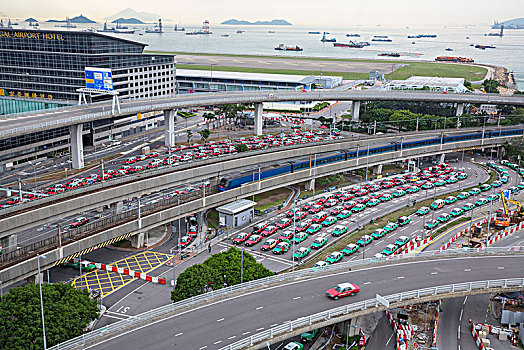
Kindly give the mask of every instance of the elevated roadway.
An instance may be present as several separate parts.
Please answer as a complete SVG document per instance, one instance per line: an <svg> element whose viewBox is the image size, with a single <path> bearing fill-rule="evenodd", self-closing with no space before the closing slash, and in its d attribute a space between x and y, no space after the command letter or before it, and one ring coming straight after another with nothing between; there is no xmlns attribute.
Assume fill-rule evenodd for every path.
<svg viewBox="0 0 524 350"><path fill-rule="evenodd" d="M40 244L29 248L6 253L1 256L3 268L0 272L0 279L6 285L34 274L37 268L35 255L37 251L46 252L47 259L45 261L47 268L56 262L78 253L92 250L92 247L104 246L105 242L140 233L182 217L224 204L250 195L313 179L315 176L320 177L355 169L426 155L439 154L456 151L457 149L478 146L481 140L468 140L460 142L426 146L372 155L324 165L257 181L222 193L214 194L177 205L177 199L166 200L162 203L143 208L141 217L135 211L131 211L121 217L117 215L102 222L93 223L78 229L75 240L66 241L58 235L47 239ZM129 196L135 185L139 190L143 184L139 181L119 187L107 189L93 194L56 203L8 218L0 221L4 228L3 233L10 232L14 234L18 228L47 220L51 217L58 218L72 208L76 210L85 210L95 208L107 201ZM502 143L506 138L483 139L484 147L493 147ZM169 183L166 174L160 183ZM199 176L196 171L193 176Z"/></svg>
<svg viewBox="0 0 524 350"><path fill-rule="evenodd" d="M72 126L96 120L152 111L162 111L199 106L206 106L241 103L249 104L267 102L310 101L389 101L408 101L431 102L459 104L469 103L524 106L524 95L505 96L497 94L446 94L429 92L397 91L360 90L338 91L316 90L305 92L259 92L198 94L180 95L166 98L148 99L123 102L119 113L111 113L111 103L97 104L75 107L68 107L62 110L44 112L36 114L30 113L24 116L9 117L0 119L0 139L6 138L29 133L61 127Z"/></svg>
<svg viewBox="0 0 524 350"><path fill-rule="evenodd" d="M387 295L413 290L449 284L491 279L512 278L522 278L521 256L508 256L444 257L419 261L415 260L407 260L391 265L366 266L353 271L340 271L328 273L319 273L306 279L289 280L259 289L246 290L228 297L209 301L137 323L116 333L107 333L105 329L95 331L100 338L89 346L90 349L112 349L124 347L132 349L146 348L151 349L179 348L184 349L217 349L275 326L284 325L294 320L341 306L369 299L374 299L376 294ZM378 312L381 308L371 307L338 317L327 318L322 322L300 328L290 329L286 335L267 340L272 343L300 333L309 328L316 328L368 313ZM341 282L351 282L361 286L361 292L355 296L334 301L325 296L325 290ZM419 300L438 299L470 294L486 293L503 290L499 287L424 297ZM244 348L255 349L263 347L263 343L252 347L247 346ZM517 290L524 287L520 285L507 290ZM411 299L404 303L413 303Z"/></svg>

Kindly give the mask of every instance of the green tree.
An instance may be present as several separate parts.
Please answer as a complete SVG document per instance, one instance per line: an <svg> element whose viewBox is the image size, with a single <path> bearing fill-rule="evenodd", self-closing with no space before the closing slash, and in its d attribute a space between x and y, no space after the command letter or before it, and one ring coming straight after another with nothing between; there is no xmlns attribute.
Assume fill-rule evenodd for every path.
<svg viewBox="0 0 524 350"><path fill-rule="evenodd" d="M270 276L274 274L261 264L257 263L255 258L250 254L244 251L243 258L243 274L241 270L242 263L241 250L232 247L227 251L215 254L202 263L191 266L178 276L176 286L171 295L171 299L175 302L213 290L217 290L229 286L239 284L242 276L245 282Z"/></svg>
<svg viewBox="0 0 524 350"><path fill-rule="evenodd" d="M96 305L96 301L90 299L88 290L78 290L68 284L60 283L56 284L43 284L42 288L46 333L47 346L50 347L82 334L89 323L98 317L99 311ZM3 300L0 304L0 349L43 349L42 329L39 288L38 284L29 284L21 287L12 288L8 294L4 295Z"/></svg>
<svg viewBox="0 0 524 350"><path fill-rule="evenodd" d="M466 81L465 80L464 85L468 90L472 91L474 90L471 82L470 81Z"/></svg>
<svg viewBox="0 0 524 350"><path fill-rule="evenodd" d="M515 138L513 139L509 142L505 142L503 145L505 157L509 159L514 162L518 162L518 156L524 157L524 138L520 137L519 138Z"/></svg>
<svg viewBox="0 0 524 350"><path fill-rule="evenodd" d="M204 141L208 139L211 133L209 129L204 129L202 130L197 132L200 134L202 142L203 141Z"/></svg>
<svg viewBox="0 0 524 350"><path fill-rule="evenodd" d="M188 144L189 144L193 135L193 132L191 130L187 130L186 135Z"/></svg>
<svg viewBox="0 0 524 350"><path fill-rule="evenodd" d="M498 89L501 85L497 80L493 79L487 79L483 81L482 85L487 93L498 93Z"/></svg>
<svg viewBox="0 0 524 350"><path fill-rule="evenodd" d="M248 149L247 145L240 143L235 145L235 148L238 153L243 152L249 151L248 150Z"/></svg>

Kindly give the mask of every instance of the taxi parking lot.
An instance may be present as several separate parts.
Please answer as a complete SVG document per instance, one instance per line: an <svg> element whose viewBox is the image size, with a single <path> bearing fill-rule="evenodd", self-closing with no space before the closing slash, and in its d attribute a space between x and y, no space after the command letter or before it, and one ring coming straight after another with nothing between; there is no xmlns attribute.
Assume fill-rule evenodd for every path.
<svg viewBox="0 0 524 350"><path fill-rule="evenodd" d="M136 280L136 278L126 275L113 272L109 272L104 270L94 270L76 278L72 281L72 285L78 289L82 289L86 288L91 291L99 291L102 298L109 295L124 286ZM146 274L154 270L167 262L172 256L168 254L161 253L150 251L144 251L109 264L121 268L125 268Z"/></svg>

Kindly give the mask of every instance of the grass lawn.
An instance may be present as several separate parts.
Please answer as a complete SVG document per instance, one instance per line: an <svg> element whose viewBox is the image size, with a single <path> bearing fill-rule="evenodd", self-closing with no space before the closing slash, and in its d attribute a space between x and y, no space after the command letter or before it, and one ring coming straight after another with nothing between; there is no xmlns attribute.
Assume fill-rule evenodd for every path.
<svg viewBox="0 0 524 350"><path fill-rule="evenodd" d="M441 77L462 78L471 81L483 80L487 72L487 69L482 67L470 65L441 63L419 62L410 62L409 65L400 68L391 73L386 75L386 79L390 80L392 79L405 80L413 75L420 76L436 76Z"/></svg>
<svg viewBox="0 0 524 350"><path fill-rule="evenodd" d="M255 210L264 210L270 207L277 206L285 202L285 201L291 193L290 189L284 188L275 189L270 191L255 195L253 200L258 204L255 206ZM250 199L252 198L247 198Z"/></svg>

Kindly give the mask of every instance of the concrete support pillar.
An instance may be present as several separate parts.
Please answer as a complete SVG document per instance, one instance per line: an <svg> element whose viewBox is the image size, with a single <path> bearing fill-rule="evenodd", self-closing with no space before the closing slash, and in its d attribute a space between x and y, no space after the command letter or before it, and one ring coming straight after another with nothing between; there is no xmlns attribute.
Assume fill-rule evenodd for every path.
<svg viewBox="0 0 524 350"><path fill-rule="evenodd" d="M121 214L123 211L123 201L118 201L120 202L113 203L112 202L111 207L115 212L115 214Z"/></svg>
<svg viewBox="0 0 524 350"><path fill-rule="evenodd" d="M440 163L439 164L446 162L445 161L445 154L443 154L445 153L441 154L440 159Z"/></svg>
<svg viewBox="0 0 524 350"><path fill-rule="evenodd" d="M383 165L381 164L379 165L378 165L374 168L375 174L381 174L383 169Z"/></svg>
<svg viewBox="0 0 524 350"><path fill-rule="evenodd" d="M144 246L145 242L145 233L139 233L135 235L130 237L129 239L133 248L140 248Z"/></svg>
<svg viewBox="0 0 524 350"><path fill-rule="evenodd" d="M1 239L0 243L2 247L2 251L4 254L7 253L14 251L17 249L17 234L13 234L8 236Z"/></svg>
<svg viewBox="0 0 524 350"><path fill-rule="evenodd" d="M83 124L77 124L69 127L71 140L71 149L72 167L75 169L82 169L84 166L83 142L82 138L82 134Z"/></svg>
<svg viewBox="0 0 524 350"><path fill-rule="evenodd" d="M316 180L312 179L308 181L307 181L305 185L305 189L308 190L313 190L313 189L315 185L315 181Z"/></svg>
<svg viewBox="0 0 524 350"><path fill-rule="evenodd" d="M351 113L352 119L352 121L359 121L360 102L361 101L352 101L352 105L350 115Z"/></svg>
<svg viewBox="0 0 524 350"><path fill-rule="evenodd" d="M456 116L461 116L463 114L464 108L464 104L462 103L458 103L456 109Z"/></svg>
<svg viewBox="0 0 524 350"><path fill-rule="evenodd" d="M169 148L171 148L175 147L175 117L176 111L174 110L164 110L164 114L165 134L165 146Z"/></svg>
<svg viewBox="0 0 524 350"><path fill-rule="evenodd" d="M261 103L255 103L254 107L254 125L255 135L259 136L262 135L263 117L262 119L263 109L263 104Z"/></svg>

